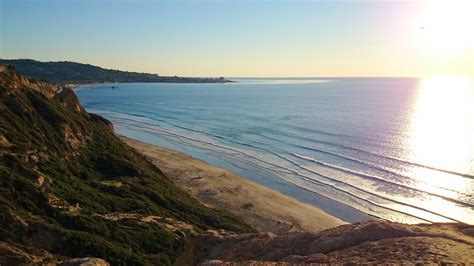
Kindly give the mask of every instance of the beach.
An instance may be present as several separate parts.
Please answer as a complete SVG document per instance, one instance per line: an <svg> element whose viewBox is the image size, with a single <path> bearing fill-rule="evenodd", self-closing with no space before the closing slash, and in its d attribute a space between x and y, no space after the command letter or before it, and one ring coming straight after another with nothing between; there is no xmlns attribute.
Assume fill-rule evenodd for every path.
<svg viewBox="0 0 474 266"><path fill-rule="evenodd" d="M246 179L226 169L214 166L185 154L168 149L148 144L122 136L120 136L124 142L146 156L167 176L177 185L188 192L202 203L210 207L218 209L225 209L238 216L260 232L271 232L279 234L300 231L315 232L345 224L345 222L311 205L304 203Z"/></svg>

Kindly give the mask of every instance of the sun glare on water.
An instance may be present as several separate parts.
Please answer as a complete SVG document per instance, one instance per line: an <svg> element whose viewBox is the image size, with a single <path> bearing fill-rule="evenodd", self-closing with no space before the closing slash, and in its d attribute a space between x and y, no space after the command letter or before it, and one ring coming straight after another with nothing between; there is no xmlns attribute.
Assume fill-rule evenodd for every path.
<svg viewBox="0 0 474 266"><path fill-rule="evenodd" d="M410 133L406 144L409 151L407 159L412 162L436 168L463 174L474 174L474 88L472 80L466 77L430 77L422 80L418 89L411 119ZM417 177L414 186L420 189L433 192L457 199L460 190L463 194L471 194L474 189L473 184L469 179L453 174L421 167L414 166L406 171L411 176ZM452 214L460 211L456 216L464 221L474 223L474 218L472 214L465 213L450 206L444 206L435 200L431 203L424 201L423 206L432 206L442 212L448 208ZM450 196L446 191L454 191Z"/></svg>
<svg viewBox="0 0 474 266"><path fill-rule="evenodd" d="M421 83L416 98L417 100L412 118L411 138L410 143L412 153L411 158L429 165L439 166L444 169L449 169L453 171L466 173L470 171L470 159L474 159L474 89L472 85L472 81L468 78L458 77L433 77L425 78Z"/></svg>

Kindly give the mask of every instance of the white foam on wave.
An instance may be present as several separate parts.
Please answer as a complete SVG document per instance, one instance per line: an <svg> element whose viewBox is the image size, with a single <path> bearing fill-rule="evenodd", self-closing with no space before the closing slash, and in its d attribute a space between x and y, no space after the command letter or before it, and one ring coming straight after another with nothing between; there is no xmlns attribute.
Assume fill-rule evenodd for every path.
<svg viewBox="0 0 474 266"><path fill-rule="evenodd" d="M328 182L327 180L315 178L316 171L289 159L281 156L274 156L249 150L227 145L210 137L194 132L189 132L178 129L165 127L154 124L146 118L142 117L136 117L124 114L117 116L111 116L112 120L116 123L126 124L136 128L136 130L143 131L168 138L174 138L182 144L189 145L199 149L204 149L223 156L229 163L238 158L245 163L250 163L271 173L276 176L299 186L305 185L304 189L314 192L345 204L351 205L364 212L384 218L399 221L420 221L417 217L423 217L429 221L433 221L446 222L451 220L412 206L406 206L403 202L395 203L388 198L382 198L377 194L345 185L345 182ZM323 189L316 189L314 184L311 185L311 190L308 186L310 180L316 181L327 188ZM295 170L294 165L306 171L306 175ZM358 184L365 189L373 186L375 184L363 184ZM146 126L134 124L136 122L145 122ZM332 188L332 193L328 193L327 186ZM130 121L120 121L122 118ZM303 182L302 178L306 178L306 182Z"/></svg>

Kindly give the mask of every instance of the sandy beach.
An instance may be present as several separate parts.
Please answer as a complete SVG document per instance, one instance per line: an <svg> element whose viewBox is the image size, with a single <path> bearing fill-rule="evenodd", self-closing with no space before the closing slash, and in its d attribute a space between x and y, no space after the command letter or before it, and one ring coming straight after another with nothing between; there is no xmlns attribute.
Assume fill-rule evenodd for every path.
<svg viewBox="0 0 474 266"><path fill-rule="evenodd" d="M300 202L292 198L241 177L228 170L214 166L182 153L134 140L121 136L124 142L147 156L151 161L179 186L183 188L205 205L215 208L225 209L244 219L248 223L261 232L284 233L298 231L306 231L315 232L345 224L345 222L311 205Z"/></svg>

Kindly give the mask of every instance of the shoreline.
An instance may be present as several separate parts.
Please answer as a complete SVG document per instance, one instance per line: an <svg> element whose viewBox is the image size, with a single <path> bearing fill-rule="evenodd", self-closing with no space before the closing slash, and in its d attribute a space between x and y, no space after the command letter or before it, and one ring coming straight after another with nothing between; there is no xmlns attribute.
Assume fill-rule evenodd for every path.
<svg viewBox="0 0 474 266"><path fill-rule="evenodd" d="M71 83L65 84L62 86L67 87L74 91L75 90L80 88L84 86L89 86L103 84L116 84L114 83L104 83L97 82L93 83L79 83L81 84Z"/></svg>
<svg viewBox="0 0 474 266"><path fill-rule="evenodd" d="M212 165L183 153L131 139L122 135L118 135L122 141L150 159L159 169L177 185L185 190L205 205L214 208L227 210L239 217L259 231L281 234L300 231L311 232L317 232L322 230L339 226L348 223L335 217L312 205L304 203L238 175L229 170Z"/></svg>

